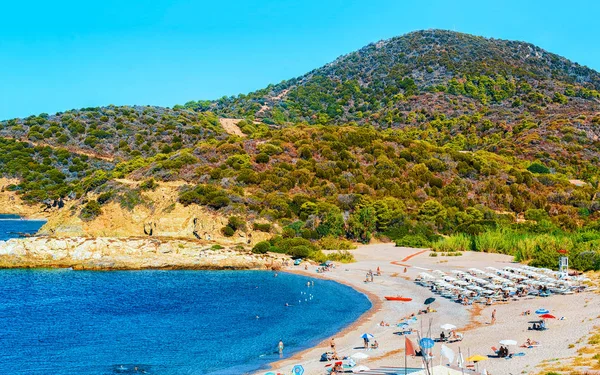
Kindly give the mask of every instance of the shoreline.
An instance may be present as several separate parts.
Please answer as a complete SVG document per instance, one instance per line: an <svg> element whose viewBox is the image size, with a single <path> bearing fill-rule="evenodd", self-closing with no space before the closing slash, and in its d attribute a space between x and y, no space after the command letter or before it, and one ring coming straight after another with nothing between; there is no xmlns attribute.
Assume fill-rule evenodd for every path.
<svg viewBox="0 0 600 375"><path fill-rule="evenodd" d="M430 297L437 298L433 306L438 312L417 316L421 327L430 325L432 338L440 334L440 324L452 323L466 337L460 343L448 344L456 352L490 354L490 346L505 338L521 342L529 338L543 343L539 348L515 349L526 353L507 362L491 359L480 365L493 373L516 372L524 374L536 374L543 363L549 360L567 361L587 345L585 338L600 324L600 317L594 308L600 305L600 293L577 293L573 295L554 295L548 298L526 298L490 306L480 305L464 306L442 297L414 283L414 278L424 270L440 270L448 273L454 270L467 270L472 267L483 269L487 266L503 267L514 264L510 255L466 252L460 257L428 257L428 250L397 247L393 244L364 245L353 251L357 262L347 264L337 262L333 270L322 273L315 272L316 265L312 263L306 271L304 265L294 266L285 262L290 258L276 254L259 255L225 248L214 251L209 244L181 239L167 241L143 238L118 239L110 238L59 238L37 237L0 242L0 268L27 269L70 268L74 270L108 271L133 270L271 270L322 280L329 280L349 287L367 298L371 306L353 321L342 327L336 333L310 343L288 357L263 363L261 367L248 373L263 375L266 371L288 374L294 365L303 364L306 374L323 374L325 362L320 362L321 353L330 351L329 338L335 338L336 350L341 358L360 352L368 355L366 359L357 362L370 368L383 367L397 367L404 364L404 336L398 336L396 323L424 308L423 301ZM551 321L550 334L527 331L527 322L532 318L522 315L523 311L544 307L566 320ZM379 349L363 349L361 333L372 333L379 344ZM381 267L382 275L374 277L374 281L365 283L365 273ZM385 301L384 296L403 296L413 298L410 302ZM407 367L420 367L420 359L407 357ZM498 310L498 320L494 325L489 323L492 310ZM434 354L439 358L439 344ZM415 334L408 338L415 341Z"/></svg>
<svg viewBox="0 0 600 375"><path fill-rule="evenodd" d="M383 306L383 302L378 296L371 292L350 283L329 278L321 274L314 274L304 270L284 269L280 272L284 272L309 277L313 277L319 279L331 281L347 286L359 293L365 295L371 304L371 307L354 321L343 327L332 336L334 337L345 336L352 332L362 324L371 319L376 313L380 311ZM289 361L299 361L309 352L318 347L329 347L329 338L325 338L317 343L317 344L296 353L290 357L269 363L268 367L264 370L271 370L284 364Z"/></svg>
<svg viewBox="0 0 600 375"><path fill-rule="evenodd" d="M443 298L412 281L424 270L440 270L448 273L457 269L465 271L472 267L483 269L489 265L501 268L514 264L511 255L465 252L462 257L442 258L428 256L428 251L421 249L399 248L392 244L364 245L353 251L356 263L340 264L332 271L317 274L311 265L308 271L286 267L280 271L320 279L334 281L350 287L366 296L372 304L371 308L352 323L342 328L335 334L336 350L341 359L357 353L367 354L367 358L356 362L371 369L401 367L405 365L412 368L420 368L422 364L420 357L404 357L404 337L408 337L415 344L416 334L405 336L396 334L398 330L396 323L424 308L424 299L431 297L437 298L433 305L436 312L416 316L419 321L411 328L428 331L427 326L431 329L431 338L439 337L441 324L453 324L464 337L463 341L444 344L456 353L461 351L466 359L467 353L490 354L490 347L498 344L500 340L511 339L523 344L528 338L543 343L540 347L531 348L511 347L511 351L525 353L508 361L491 358L479 364L480 370L485 369L495 374L504 373L539 374L544 364L555 360L557 365L569 361L587 346L585 338L599 326L600 317L595 309L600 302L600 293L579 293L571 295L554 295L548 298L526 298L490 306L482 305L463 306L450 299ZM294 365L303 365L306 374L325 374L325 365L333 362L320 362L321 354L330 350L328 337L286 358L277 360L251 374L263 375L267 372L286 374L290 372ZM527 330L530 317L522 314L526 310L533 310L546 307L558 317L564 316L564 320L552 321L549 333ZM379 344L379 349L363 349L362 333L372 333ZM364 283L364 273L381 267L382 275L374 277L374 282ZM413 298L410 302L385 301L383 296L398 295ZM440 346L437 342L433 350L435 358L440 359ZM490 324L490 316L496 308L498 318L494 324ZM449 363L442 359L442 364Z"/></svg>

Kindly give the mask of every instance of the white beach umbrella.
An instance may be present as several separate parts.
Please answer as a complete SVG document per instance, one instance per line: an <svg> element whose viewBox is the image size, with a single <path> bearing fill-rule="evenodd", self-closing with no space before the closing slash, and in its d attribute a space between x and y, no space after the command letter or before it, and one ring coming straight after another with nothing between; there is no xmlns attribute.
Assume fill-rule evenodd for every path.
<svg viewBox="0 0 600 375"><path fill-rule="evenodd" d="M452 330L458 328L454 325L450 324L446 323L448 324L444 324L439 327L443 330Z"/></svg>
<svg viewBox="0 0 600 375"><path fill-rule="evenodd" d="M499 341L499 344L507 346L517 345L517 341L513 340L511 340L505 339L507 340L503 340Z"/></svg>
<svg viewBox="0 0 600 375"><path fill-rule="evenodd" d="M366 367L368 366L360 365L359 365L354 367L353 366L352 371L353 373L357 373L365 371L370 371L370 368Z"/></svg>

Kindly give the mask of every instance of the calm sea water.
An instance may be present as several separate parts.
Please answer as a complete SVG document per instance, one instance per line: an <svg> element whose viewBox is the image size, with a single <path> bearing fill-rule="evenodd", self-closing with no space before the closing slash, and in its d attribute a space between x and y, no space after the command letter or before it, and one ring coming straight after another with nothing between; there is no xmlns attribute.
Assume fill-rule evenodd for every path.
<svg viewBox="0 0 600 375"><path fill-rule="evenodd" d="M12 238L16 238L20 237L24 235L32 235L36 233L43 224L45 224L45 221L37 220L21 220L19 216L13 215L0 214L0 240L6 240Z"/></svg>
<svg viewBox="0 0 600 375"><path fill-rule="evenodd" d="M314 286L306 287L308 278L290 274L261 271L130 271L96 272L60 270L0 270L0 374L55 375L80 374L93 375L134 374L242 374L258 369L279 358L276 349L279 339L285 343L284 357L315 344L355 320L371 306L365 296L343 285L314 278Z"/></svg>

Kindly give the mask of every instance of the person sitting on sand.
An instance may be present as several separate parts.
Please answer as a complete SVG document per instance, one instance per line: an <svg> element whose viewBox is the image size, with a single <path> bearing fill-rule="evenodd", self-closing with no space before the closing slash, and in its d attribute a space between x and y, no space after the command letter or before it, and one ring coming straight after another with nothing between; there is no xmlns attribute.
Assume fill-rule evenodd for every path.
<svg viewBox="0 0 600 375"><path fill-rule="evenodd" d="M538 344L540 343L534 340L529 339L531 338L527 338L526 342L522 345L520 346L525 348L530 347L536 345L540 345Z"/></svg>
<svg viewBox="0 0 600 375"><path fill-rule="evenodd" d="M451 340L459 340L462 338L459 335L458 336L455 330L451 330L449 338Z"/></svg>
<svg viewBox="0 0 600 375"><path fill-rule="evenodd" d="M501 358L503 358L507 356L508 354L508 349L503 346L501 346L498 351L498 356Z"/></svg>
<svg viewBox="0 0 600 375"><path fill-rule="evenodd" d="M373 344L371 346L372 349L378 349L378 343L376 339Z"/></svg>

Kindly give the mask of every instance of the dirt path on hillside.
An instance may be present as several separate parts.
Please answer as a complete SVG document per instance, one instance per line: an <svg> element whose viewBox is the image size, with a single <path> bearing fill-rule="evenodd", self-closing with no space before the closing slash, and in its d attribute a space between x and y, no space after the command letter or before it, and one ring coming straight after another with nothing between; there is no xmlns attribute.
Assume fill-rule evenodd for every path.
<svg viewBox="0 0 600 375"><path fill-rule="evenodd" d="M235 135L242 137L246 137L246 136L237 125L242 120L240 119L224 118L220 118L219 120L221 125L228 134Z"/></svg>
<svg viewBox="0 0 600 375"><path fill-rule="evenodd" d="M72 146L57 146L45 143L36 142L25 138L17 138L5 135L2 135L3 138L10 139L21 142L27 143L35 147L39 146L44 147L49 147L53 149L64 149L74 154L79 155L84 155L88 157L107 161L114 162L114 157L93 152L89 151L83 151Z"/></svg>

